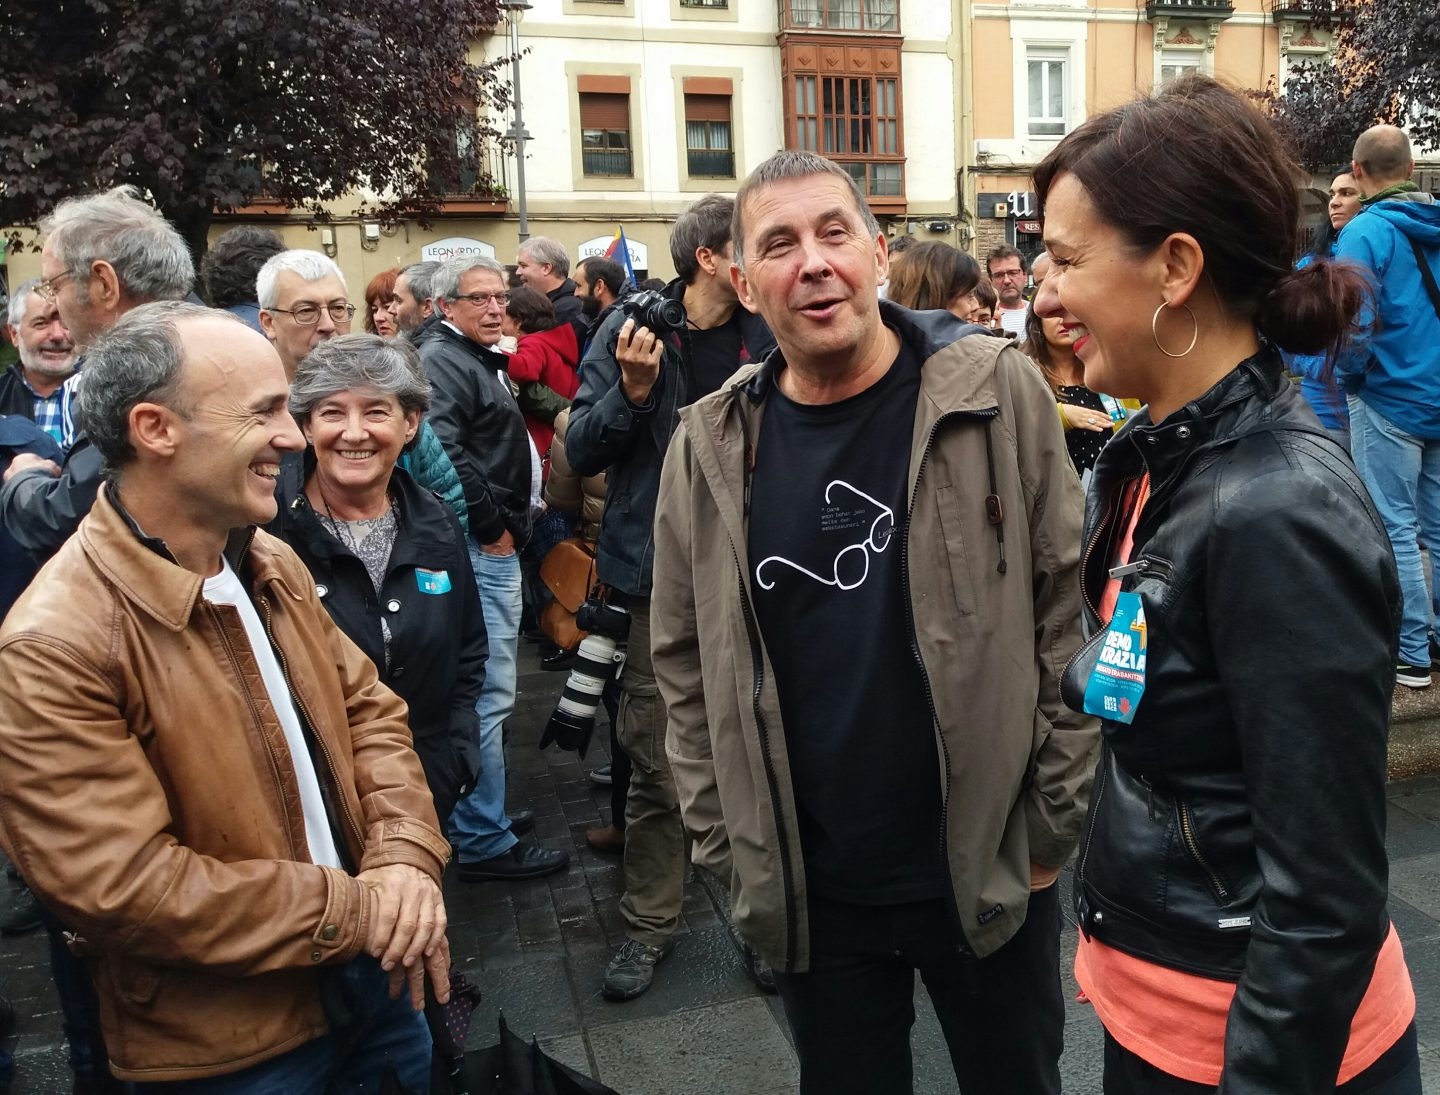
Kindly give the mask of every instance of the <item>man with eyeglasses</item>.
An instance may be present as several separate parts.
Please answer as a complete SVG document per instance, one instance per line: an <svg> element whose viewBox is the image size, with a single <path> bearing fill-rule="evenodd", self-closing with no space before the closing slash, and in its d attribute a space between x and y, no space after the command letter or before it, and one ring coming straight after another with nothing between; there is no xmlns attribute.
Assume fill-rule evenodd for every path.
<svg viewBox="0 0 1440 1095"><path fill-rule="evenodd" d="M64 200L39 227L46 238L41 257L41 278L34 290L45 301L53 303L79 354L130 309L151 301L184 298L194 282L194 264L183 238L155 209L139 199L134 187L122 186L106 192ZM41 559L53 554L78 525L95 500L103 467L98 453L82 435L74 438L58 473L53 463L33 454L18 455L4 471L4 484L0 491L0 523L27 550Z"/></svg>
<svg viewBox="0 0 1440 1095"><path fill-rule="evenodd" d="M462 882L537 878L564 869L569 853L519 842L516 835L534 820L506 816L503 725L514 709L519 626L522 602L519 552L529 538L531 501L538 483L539 463L505 372L506 358L497 348L508 301L504 269L493 260L471 255L443 262L433 275L430 292L442 318L434 334L419 346L420 357L433 387L429 419L459 473L469 513L470 555L479 589L489 645L484 684L478 704L482 769L473 791L453 810L449 826Z"/></svg>
<svg viewBox="0 0 1440 1095"><path fill-rule="evenodd" d="M321 252L296 249L281 252L267 260L257 275L257 293L262 331L274 344L289 377L293 377L299 361L319 343L337 335L348 333L356 308L349 302L346 284L338 266Z"/></svg>
<svg viewBox="0 0 1440 1095"><path fill-rule="evenodd" d="M1026 316L1029 306L1023 295L1027 280L1027 271L1024 259L1019 251L1009 245L999 245L987 255L987 271L999 298L996 314L1003 331L1017 338L1023 337Z"/></svg>

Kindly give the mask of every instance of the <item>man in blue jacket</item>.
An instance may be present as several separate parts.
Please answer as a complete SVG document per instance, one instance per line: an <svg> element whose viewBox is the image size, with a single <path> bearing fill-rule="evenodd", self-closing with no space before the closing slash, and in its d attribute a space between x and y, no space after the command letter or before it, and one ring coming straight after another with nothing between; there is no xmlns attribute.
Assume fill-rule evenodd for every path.
<svg viewBox="0 0 1440 1095"><path fill-rule="evenodd" d="M1430 686L1435 612L1426 586L1419 549L1420 535L1433 551L1440 548L1440 293L1435 280L1440 274L1440 206L1410 180L1414 162L1406 133L1393 126L1379 125L1362 132L1353 149L1352 174L1365 199L1362 211L1340 232L1335 257L1356 262L1371 272L1376 294L1358 333L1336 364L1349 396L1353 457L1384 521L1396 557L1404 599L1397 682L1415 689Z"/></svg>

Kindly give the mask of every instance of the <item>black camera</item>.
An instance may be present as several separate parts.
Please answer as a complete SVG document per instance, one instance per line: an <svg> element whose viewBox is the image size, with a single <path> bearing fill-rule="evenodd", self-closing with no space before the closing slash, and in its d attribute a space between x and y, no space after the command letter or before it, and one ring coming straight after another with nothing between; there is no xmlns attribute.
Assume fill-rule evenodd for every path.
<svg viewBox="0 0 1440 1095"><path fill-rule="evenodd" d="M630 294L621 301L621 308L625 315L633 319L637 327L646 327L659 337L684 329L687 322L687 314L681 301L669 298L657 291L649 290Z"/></svg>
<svg viewBox="0 0 1440 1095"><path fill-rule="evenodd" d="M576 625L587 633L577 649L577 658L539 743L541 749L553 742L562 749L576 752L583 757L593 734L596 714L606 685L619 674L625 660L624 644L632 621L627 610L591 595L576 612Z"/></svg>

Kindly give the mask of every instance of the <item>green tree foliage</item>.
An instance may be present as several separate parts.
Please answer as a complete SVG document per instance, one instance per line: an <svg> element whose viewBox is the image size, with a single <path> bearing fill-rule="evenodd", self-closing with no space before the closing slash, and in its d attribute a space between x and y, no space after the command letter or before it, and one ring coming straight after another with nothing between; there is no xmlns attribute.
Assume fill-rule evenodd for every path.
<svg viewBox="0 0 1440 1095"><path fill-rule="evenodd" d="M1293 142L1304 166L1317 171L1341 168L1349 163L1354 139L1371 124L1388 123L1405 127L1414 144L1440 148L1440 10L1430 0L1362 0L1354 4L1339 0L1306 0L1306 6L1315 8L1319 22L1328 20L1337 28L1334 56L1303 63L1287 82L1282 94L1271 98L1271 111Z"/></svg>
<svg viewBox="0 0 1440 1095"><path fill-rule="evenodd" d="M491 34L499 15L498 0L411 0L398 4L350 0L0 0L0 225L32 225L64 197L129 182L147 192L199 252L213 213L246 205L258 196L309 210L359 187L385 196L377 212L394 214L432 209L442 194L494 185L464 160L486 134L475 119L507 94L490 69L468 63L470 44Z"/></svg>

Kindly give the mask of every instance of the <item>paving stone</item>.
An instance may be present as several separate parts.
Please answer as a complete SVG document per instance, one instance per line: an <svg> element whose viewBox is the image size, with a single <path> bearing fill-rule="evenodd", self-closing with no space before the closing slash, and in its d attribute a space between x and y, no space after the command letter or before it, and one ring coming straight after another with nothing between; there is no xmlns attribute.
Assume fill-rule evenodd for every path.
<svg viewBox="0 0 1440 1095"><path fill-rule="evenodd" d="M1408 948L1412 944L1427 940L1440 939L1440 920L1427 915L1392 893L1388 902L1390 916L1403 945Z"/></svg>
<svg viewBox="0 0 1440 1095"><path fill-rule="evenodd" d="M625 1095L670 1095L678 1091L693 1095L777 1095L798 1090L798 1067L790 1047L763 1001L753 998L650 1018L625 1021L591 1033L591 1040L601 1081Z"/></svg>
<svg viewBox="0 0 1440 1095"><path fill-rule="evenodd" d="M1410 799L1389 799L1387 816L1386 849L1392 863L1400 860L1435 852L1435 823L1410 808Z"/></svg>
<svg viewBox="0 0 1440 1095"><path fill-rule="evenodd" d="M539 1045L542 1051L555 1060L594 1079L594 1070L588 1056L583 1036L577 1035L539 1039Z"/></svg>
<svg viewBox="0 0 1440 1095"><path fill-rule="evenodd" d="M481 1005L475 1010L466 1044L468 1050L494 1044L498 1039L497 1022L502 1011L512 1032L528 1041L532 1036L553 1037L574 1035L581 1027L564 958L554 957L534 960L512 967L485 971L477 980L484 995Z"/></svg>
<svg viewBox="0 0 1440 1095"><path fill-rule="evenodd" d="M1423 856L1418 856L1392 863L1390 871L1390 892L1399 897L1427 916L1440 919L1440 851Z"/></svg>

